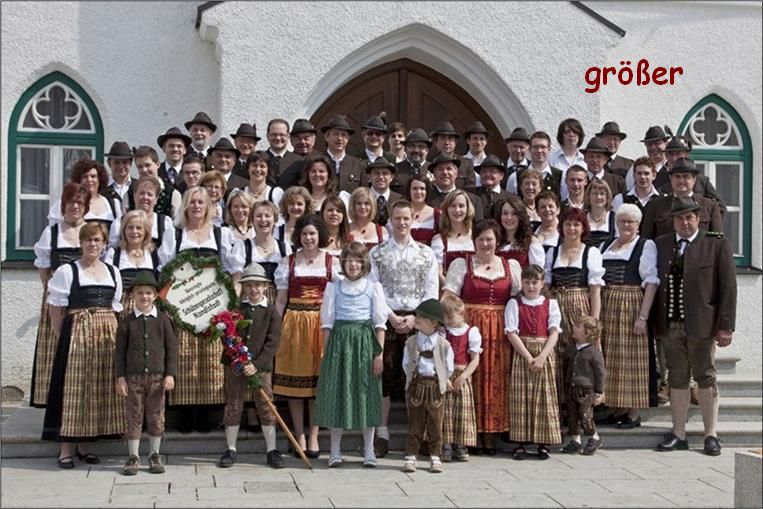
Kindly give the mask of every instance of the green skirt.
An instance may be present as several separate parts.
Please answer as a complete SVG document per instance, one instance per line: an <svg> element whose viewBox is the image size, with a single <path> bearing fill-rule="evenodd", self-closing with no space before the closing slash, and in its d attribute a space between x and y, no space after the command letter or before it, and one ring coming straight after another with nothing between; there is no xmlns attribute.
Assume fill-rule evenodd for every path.
<svg viewBox="0 0 763 509"><path fill-rule="evenodd" d="M320 370L316 400L316 412L315 423L320 426L330 428L358 429L380 425L381 420L381 410L382 398L381 377L375 377L372 372L372 365L374 357L381 353L381 348L376 340L372 322L367 321L336 321L330 335Z"/></svg>

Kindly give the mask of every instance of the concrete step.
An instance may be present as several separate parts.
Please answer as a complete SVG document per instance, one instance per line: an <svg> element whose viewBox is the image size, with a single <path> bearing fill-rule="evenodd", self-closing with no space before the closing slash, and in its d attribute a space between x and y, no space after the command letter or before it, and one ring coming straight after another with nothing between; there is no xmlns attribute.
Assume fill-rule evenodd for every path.
<svg viewBox="0 0 763 509"><path fill-rule="evenodd" d="M763 381L761 378L746 374L736 373L732 374L719 375L717 378L717 384L722 398L731 397L752 397L759 398L763 397Z"/></svg>
<svg viewBox="0 0 763 509"><path fill-rule="evenodd" d="M741 359L740 357L727 355L720 355L715 357L715 363L716 369L718 374L732 374L736 373L736 365Z"/></svg>
<svg viewBox="0 0 763 509"><path fill-rule="evenodd" d="M718 418L719 422L729 421L742 422L751 422L755 421L760 422L763 416L763 403L760 397L726 397L725 395L720 398ZM642 421L657 422L670 422L671 417L669 404L655 408L650 408L641 410ZM688 418L690 422L695 421L701 422L702 417L699 406L690 404Z"/></svg>

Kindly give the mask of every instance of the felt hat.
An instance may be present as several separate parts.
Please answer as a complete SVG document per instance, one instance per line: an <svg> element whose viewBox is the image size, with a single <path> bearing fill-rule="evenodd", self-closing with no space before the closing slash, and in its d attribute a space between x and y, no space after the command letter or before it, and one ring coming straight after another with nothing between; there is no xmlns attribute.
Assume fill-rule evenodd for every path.
<svg viewBox="0 0 763 509"><path fill-rule="evenodd" d="M511 133L509 137L505 138L504 142L515 141L521 141L525 142L529 144L530 142L530 136L528 132L525 128L521 127L516 127Z"/></svg>
<svg viewBox="0 0 763 509"><path fill-rule="evenodd" d="M594 136L613 135L619 136L620 140L624 140L628 134L621 132L618 122L611 121L604 124L601 131Z"/></svg>
<svg viewBox="0 0 763 509"><path fill-rule="evenodd" d="M157 144L159 147L163 147L167 139L172 138L177 138L182 140L187 147L192 143L192 139L187 135L182 132L178 127L172 127L157 138Z"/></svg>
<svg viewBox="0 0 763 509"><path fill-rule="evenodd" d="M431 298L420 303L415 310L416 315L431 319L443 323L444 321L444 311L442 305L438 299Z"/></svg>
<svg viewBox="0 0 763 509"><path fill-rule="evenodd" d="M505 173L506 168L501 162L499 158L493 155L488 155L475 169L479 174L482 170L487 167L491 167L496 168Z"/></svg>
<svg viewBox="0 0 763 509"><path fill-rule="evenodd" d="M450 122L444 121L446 122L439 122L431 132L429 133L431 138L435 135L448 135L458 137L461 135L457 132L456 132L453 126Z"/></svg>
<svg viewBox="0 0 763 509"><path fill-rule="evenodd" d="M446 163L452 163L459 167L461 161L454 155L449 155L443 152L440 152L429 165L429 171L434 172L438 165Z"/></svg>
<svg viewBox="0 0 763 509"><path fill-rule="evenodd" d="M700 170L696 166L693 160L689 158L678 158L668 169L668 174L681 173L686 173L699 174Z"/></svg>
<svg viewBox="0 0 763 509"><path fill-rule="evenodd" d="M701 207L696 201L693 197L683 197L679 198L675 198L672 203L671 208L671 215L675 216L686 212L697 211L701 210Z"/></svg>
<svg viewBox="0 0 763 509"><path fill-rule="evenodd" d="M611 151L605 143L597 136L593 136L589 141L585 149L580 150L584 155L588 153L600 153L604 154L608 157L612 155Z"/></svg>
<svg viewBox="0 0 763 509"><path fill-rule="evenodd" d="M685 136L680 135L676 135L671 138L666 147L665 152L690 152L692 148L691 143Z"/></svg>
<svg viewBox="0 0 763 509"><path fill-rule="evenodd" d="M327 120L327 124L321 127L321 132L325 134L328 130L333 129L343 130L348 132L350 136L356 132L350 125L347 119L344 115L334 115Z"/></svg>
<svg viewBox="0 0 763 509"><path fill-rule="evenodd" d="M234 140L238 136L254 138L257 141L261 140L261 138L257 136L255 124L241 123L236 132L230 135Z"/></svg>
<svg viewBox="0 0 763 509"><path fill-rule="evenodd" d="M133 159L133 153L128 143L124 141L115 141L110 148L108 153L105 154L105 157L113 159Z"/></svg>
<svg viewBox="0 0 763 509"><path fill-rule="evenodd" d="M404 145L411 143L419 142L427 144L427 146L431 148L432 142L430 138L424 130L420 128L416 128L408 132L407 136L403 142Z"/></svg>
<svg viewBox="0 0 763 509"><path fill-rule="evenodd" d="M386 112L383 111L377 115L371 117L362 125L362 129L367 129L379 131L386 133L387 132L386 117Z"/></svg>
<svg viewBox="0 0 763 509"><path fill-rule="evenodd" d="M475 121L466 128L463 133L464 137L467 137L472 134L483 134L487 137L489 137L490 133L485 127L481 121Z"/></svg>
<svg viewBox="0 0 763 509"><path fill-rule="evenodd" d="M394 175L397 169L396 165L389 161L385 157L381 156L376 158L374 162L370 162L366 167L366 173L370 173L374 168L381 168L390 170Z"/></svg>
<svg viewBox="0 0 763 509"><path fill-rule="evenodd" d="M653 141L666 141L670 139L670 135L666 134L665 130L660 126L655 125L648 128L641 142L646 143Z"/></svg>
<svg viewBox="0 0 763 509"><path fill-rule="evenodd" d="M249 282L262 282L267 283L271 282L263 266L255 262L253 262L246 266L239 280L240 283Z"/></svg>
<svg viewBox="0 0 763 509"><path fill-rule="evenodd" d="M151 286L156 289L158 289L159 285L154 275L151 271L144 270L140 270L131 285L131 289L139 285Z"/></svg>
<svg viewBox="0 0 763 509"><path fill-rule="evenodd" d="M229 139L224 136L217 141L215 145L208 150L208 154L212 155L211 154L216 151L221 151L223 150L232 151L236 154L236 158L240 157L240 153Z"/></svg>
<svg viewBox="0 0 763 509"><path fill-rule="evenodd" d="M185 128L190 131L191 126L198 123L208 126L213 133L217 130L217 126L214 124L209 116L206 112L200 111L194 117L194 118L184 123Z"/></svg>
<svg viewBox="0 0 763 509"><path fill-rule="evenodd" d="M290 134L292 135L304 133L312 133L317 134L317 130L314 125L310 123L308 119L300 118L295 121L292 127Z"/></svg>

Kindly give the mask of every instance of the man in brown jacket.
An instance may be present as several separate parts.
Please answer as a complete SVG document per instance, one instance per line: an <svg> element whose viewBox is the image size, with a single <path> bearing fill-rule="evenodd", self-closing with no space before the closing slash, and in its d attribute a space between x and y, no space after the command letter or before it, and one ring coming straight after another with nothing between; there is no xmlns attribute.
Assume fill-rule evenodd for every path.
<svg viewBox="0 0 763 509"><path fill-rule="evenodd" d="M335 173L339 179L339 189L350 193L358 187L367 185L366 166L364 162L346 152L350 138L355 132L344 115L333 115L321 129L326 142L326 155L333 165Z"/></svg>
<svg viewBox="0 0 763 509"><path fill-rule="evenodd" d="M731 343L735 322L737 289L731 243L721 233L704 231L700 227L701 206L691 197L676 199L671 210L675 232L658 237L655 241L658 252L658 268L660 276L660 287L657 297L656 333L664 342L669 374L671 411L673 427L671 434L657 447L659 451L688 450L685 427L690 399L689 383L692 376L699 386L698 397L704 425L704 453L715 457L722 452L715 429L718 412L718 393L714 363L715 345L725 347Z"/></svg>

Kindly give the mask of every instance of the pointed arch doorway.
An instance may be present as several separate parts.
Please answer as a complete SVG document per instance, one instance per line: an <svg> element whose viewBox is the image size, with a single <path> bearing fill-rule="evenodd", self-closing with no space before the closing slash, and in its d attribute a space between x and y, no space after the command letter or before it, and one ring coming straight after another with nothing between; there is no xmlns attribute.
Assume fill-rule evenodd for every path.
<svg viewBox="0 0 763 509"><path fill-rule="evenodd" d="M315 111L309 120L320 129L331 115L339 113L347 115L352 126L357 132L351 139L348 153L358 154L362 152L362 140L359 135L360 127L368 118L384 110L387 114L387 123L399 121L404 123L407 129L422 127L429 133L439 121L450 121L458 132L462 133L467 126L476 120L480 120L491 134L485 151L504 160L508 157L504 141L504 133L499 132L494 122L478 102L456 83L433 69L412 60L403 58L376 67L352 79L336 91ZM458 141L456 152L463 155L468 148L462 136ZM326 149L323 139L319 134L316 146L317 151Z"/></svg>

